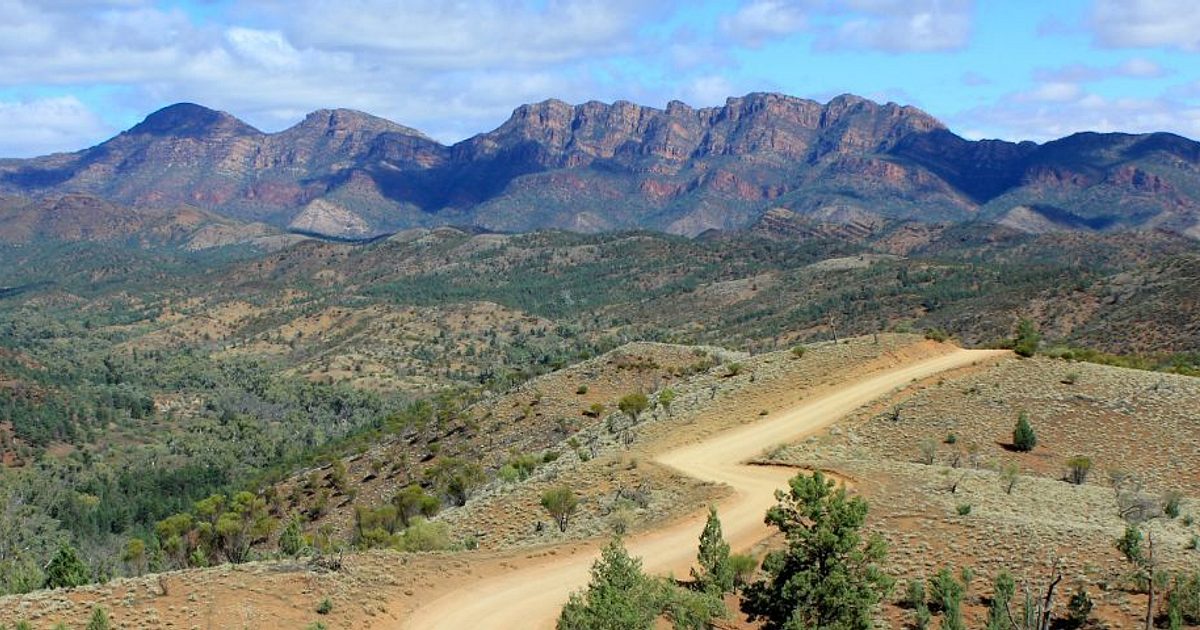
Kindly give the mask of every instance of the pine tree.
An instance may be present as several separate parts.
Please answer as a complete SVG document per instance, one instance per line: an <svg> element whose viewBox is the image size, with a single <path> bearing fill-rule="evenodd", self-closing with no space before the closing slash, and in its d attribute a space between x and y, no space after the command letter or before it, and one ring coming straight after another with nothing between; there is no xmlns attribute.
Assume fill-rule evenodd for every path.
<svg viewBox="0 0 1200 630"><path fill-rule="evenodd" d="M90 570L80 558L76 550L68 544L63 544L57 551L47 566L45 571L46 575L45 588L70 588L80 586L90 582Z"/></svg>
<svg viewBox="0 0 1200 630"><path fill-rule="evenodd" d="M93 611L92 615L86 627L86 630L110 630L111 624L107 613L103 607L95 607Z"/></svg>
<svg viewBox="0 0 1200 630"><path fill-rule="evenodd" d="M289 521L286 527L281 533L279 541L279 549L286 556L293 557L297 556L304 549L305 543L303 536L300 520L297 516L293 516Z"/></svg>
<svg viewBox="0 0 1200 630"><path fill-rule="evenodd" d="M617 538L602 549L601 556L591 568L591 580L585 591L572 593L556 624L559 630L634 630L649 629L662 611L664 598L662 586L642 573L640 559L631 557Z"/></svg>
<svg viewBox="0 0 1200 630"><path fill-rule="evenodd" d="M1038 442L1034 431L1029 422L1027 413L1022 412L1019 417L1013 432L1013 447L1020 452L1028 452L1033 450Z"/></svg>
<svg viewBox="0 0 1200 630"><path fill-rule="evenodd" d="M693 568L691 572L693 578L705 592L721 596L734 590L734 575L730 559L730 545L723 539L722 528L715 506L710 506L708 517L700 539L697 559L700 569Z"/></svg>
<svg viewBox="0 0 1200 630"><path fill-rule="evenodd" d="M777 504L768 511L766 522L778 528L786 537L788 548L768 554L762 566L767 577L751 585L746 591L742 607L752 620L763 619L767 630L780 630L784 628L837 628L845 630L867 630L874 627L874 611L894 582L878 568L886 555L886 545L877 535L864 540L860 533L867 514L867 504L860 497L849 498L844 488L838 488L819 471L811 475L801 474L790 480L790 492L776 491Z"/></svg>

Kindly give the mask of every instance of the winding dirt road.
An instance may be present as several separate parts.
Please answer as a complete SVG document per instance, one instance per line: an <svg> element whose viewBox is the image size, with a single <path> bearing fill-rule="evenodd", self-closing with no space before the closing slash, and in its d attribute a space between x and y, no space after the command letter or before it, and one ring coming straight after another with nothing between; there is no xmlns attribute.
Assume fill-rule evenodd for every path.
<svg viewBox="0 0 1200 630"><path fill-rule="evenodd" d="M771 532L763 522L765 511L774 503L774 491L796 473L792 469L744 464L772 446L792 442L832 424L859 407L913 382L944 371L959 368L1005 352L997 351L958 350L873 374L763 419L656 456L655 460L694 478L728 485L734 491L718 504L725 536L735 551L745 550L769 536ZM599 549L590 552L558 556L512 571L468 581L418 608L399 627L407 630L472 630L530 628L553 628L559 612L571 592L584 586ZM640 534L625 541L630 554L642 557L648 572L686 576L692 564L705 516L701 511L658 530Z"/></svg>

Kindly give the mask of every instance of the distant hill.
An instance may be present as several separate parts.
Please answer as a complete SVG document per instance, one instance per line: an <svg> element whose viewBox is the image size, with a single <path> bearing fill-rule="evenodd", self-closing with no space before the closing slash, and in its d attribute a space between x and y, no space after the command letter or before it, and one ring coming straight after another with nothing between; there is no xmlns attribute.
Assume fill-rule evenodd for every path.
<svg viewBox="0 0 1200 630"><path fill-rule="evenodd" d="M266 134L230 115L192 104L171 105L104 143L82 151L21 160L0 160L0 192L33 200L83 195L133 211L193 208L238 221L260 223L291 231L358 239L415 227L452 225L511 232L556 228L587 232L642 228L692 236L711 230L732 230L772 223L769 210L782 209L825 225L845 224L852 232L884 222L953 223L983 220L1024 232L1162 230L1200 239L1200 143L1166 133L1140 135L1083 133L1046 143L963 140L920 109L844 95L824 104L778 94L757 93L729 99L723 107L696 109L675 101L662 110L625 102L572 105L556 100L521 106L498 128L447 147L410 128L353 110L321 110L281 133ZM0 237L12 239L3 223Z"/></svg>

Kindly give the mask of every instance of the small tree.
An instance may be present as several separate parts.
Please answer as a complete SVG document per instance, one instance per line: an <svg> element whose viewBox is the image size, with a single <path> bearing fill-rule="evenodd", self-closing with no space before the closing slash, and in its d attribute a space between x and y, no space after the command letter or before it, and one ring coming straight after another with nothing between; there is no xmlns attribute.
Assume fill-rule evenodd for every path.
<svg viewBox="0 0 1200 630"><path fill-rule="evenodd" d="M752 620L764 619L768 630L788 628L842 628L848 630L866 630L873 627L875 608L892 587L892 580L878 568L886 555L886 545L877 535L863 541L860 531L865 521L868 505L860 497L851 498L820 472L810 475L801 474L791 479L789 492L776 491L778 504L767 512L766 522L780 530L788 541L786 549L769 553L762 566L767 577L747 587L742 607Z"/></svg>
<svg viewBox="0 0 1200 630"><path fill-rule="evenodd" d="M590 583L584 591L572 593L556 624L559 630L627 629L632 630L649 629L662 609L662 587L642 572L640 559L630 557L619 539L614 539L601 551L601 557L592 566Z"/></svg>
<svg viewBox="0 0 1200 630"><path fill-rule="evenodd" d="M84 585L90 582L90 571L86 564L81 560L75 548L67 544L63 544L58 549L55 554L45 568L45 588L71 588Z"/></svg>
<svg viewBox="0 0 1200 630"><path fill-rule="evenodd" d="M955 577L949 568L942 567L929 582L929 596L936 608L942 615L940 626L943 630L967 630L962 612L962 602L966 593L966 584Z"/></svg>
<svg viewBox="0 0 1200 630"><path fill-rule="evenodd" d="M1037 330L1033 322L1028 319L1022 319L1018 324L1016 336L1013 349L1019 355L1023 357L1032 357L1036 352L1039 346L1041 339L1041 335Z"/></svg>
<svg viewBox="0 0 1200 630"><path fill-rule="evenodd" d="M1011 494L1019 479L1020 473L1020 469L1018 465L1014 463L1007 463L1002 466L1000 472L999 477L1001 485L1007 494Z"/></svg>
<svg viewBox="0 0 1200 630"><path fill-rule="evenodd" d="M102 607L97 606L93 611L85 630L110 630L111 623L106 610Z"/></svg>
<svg viewBox="0 0 1200 630"><path fill-rule="evenodd" d="M1134 568L1139 582L1146 586L1148 596L1144 627L1148 630L1153 627L1153 618L1156 602L1156 561L1154 551L1154 541L1152 536L1144 537L1141 530L1138 526L1130 524L1126 528L1123 535L1115 541L1115 546ZM1143 545L1145 539L1147 544Z"/></svg>
<svg viewBox="0 0 1200 630"><path fill-rule="evenodd" d="M541 496L541 504L554 519L562 532L566 531L570 520L578 506L578 499L569 486L561 485L546 490Z"/></svg>
<svg viewBox="0 0 1200 630"><path fill-rule="evenodd" d="M627 415L636 423L639 415L649 407L649 401L647 396L643 393L638 392L625 395L618 401L618 409L623 413Z"/></svg>
<svg viewBox="0 0 1200 630"><path fill-rule="evenodd" d="M1086 480L1093 466L1092 460L1088 457L1080 455L1069 458L1067 462L1068 470L1068 480L1075 485L1082 485Z"/></svg>
<svg viewBox="0 0 1200 630"><path fill-rule="evenodd" d="M1028 414L1023 411L1019 416L1018 420L1013 432L1013 446L1015 450L1022 452L1030 452L1036 447L1037 439L1034 431L1029 421Z"/></svg>
<svg viewBox="0 0 1200 630"><path fill-rule="evenodd" d="M251 493L243 491L236 494L230 503L229 510L219 517L215 529L221 549L229 562L236 564L247 561L252 544L265 540L272 532L276 524L276 520L270 517L266 500Z"/></svg>
<svg viewBox="0 0 1200 630"><path fill-rule="evenodd" d="M279 550L285 555L291 557L296 557L303 551L306 545L304 540L301 522L298 515L293 515L289 520L281 534L279 540Z"/></svg>
<svg viewBox="0 0 1200 630"><path fill-rule="evenodd" d="M140 577L144 569L145 563L145 544L143 540L139 538L132 538L126 544L122 553L122 561L128 565L131 572Z"/></svg>
<svg viewBox="0 0 1200 630"><path fill-rule="evenodd" d="M430 518L438 513L441 504L436 497L428 494L418 484L411 484L402 490L393 497L392 502L397 509L397 515L403 527L408 527L414 517L419 516Z"/></svg>
<svg viewBox="0 0 1200 630"><path fill-rule="evenodd" d="M708 517L700 539L697 559L700 569L691 569L691 576L705 592L719 596L734 591L734 575L731 563L729 544L723 539L721 524L715 506L710 506Z"/></svg>
<svg viewBox="0 0 1200 630"><path fill-rule="evenodd" d="M1012 630L1013 626L1009 611L1009 607L1015 593L1015 581L1010 573L1002 571L996 575L993 584L993 593L986 620L986 630Z"/></svg>
<svg viewBox="0 0 1200 630"><path fill-rule="evenodd" d="M1089 621L1093 607L1093 603L1084 586L1080 584L1072 595L1068 602L1066 619L1064 621L1063 626L1070 630L1075 630L1082 627Z"/></svg>
<svg viewBox="0 0 1200 630"><path fill-rule="evenodd" d="M660 391L658 395L658 404L661 405L670 415L670 407L677 395L675 391L669 388L667 388Z"/></svg>

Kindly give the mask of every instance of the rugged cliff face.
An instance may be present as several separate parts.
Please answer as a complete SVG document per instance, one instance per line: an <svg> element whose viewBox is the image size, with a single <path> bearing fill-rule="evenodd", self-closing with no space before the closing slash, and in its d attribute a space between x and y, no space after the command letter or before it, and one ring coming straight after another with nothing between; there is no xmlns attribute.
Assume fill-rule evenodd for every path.
<svg viewBox="0 0 1200 630"><path fill-rule="evenodd" d="M520 106L501 127L447 147L408 127L352 110L321 110L281 133L265 134L227 114L190 104L171 105L107 142L77 153L0 162L0 191L32 198L84 194L132 208L196 207L241 220L258 221L293 230L357 239L409 227L455 224L516 231L553 227L589 231L639 227L693 235L709 230L747 228L771 208L786 208L802 216L848 216L933 222L996 221L1027 230L1111 230L1152 227L1193 235L1200 232L1200 144L1172 135L1081 134L1046 144L964 140L919 109L845 95L823 103L776 94L760 93L729 99L723 107L696 109L675 101L660 109L625 102L572 105L555 100Z"/></svg>

